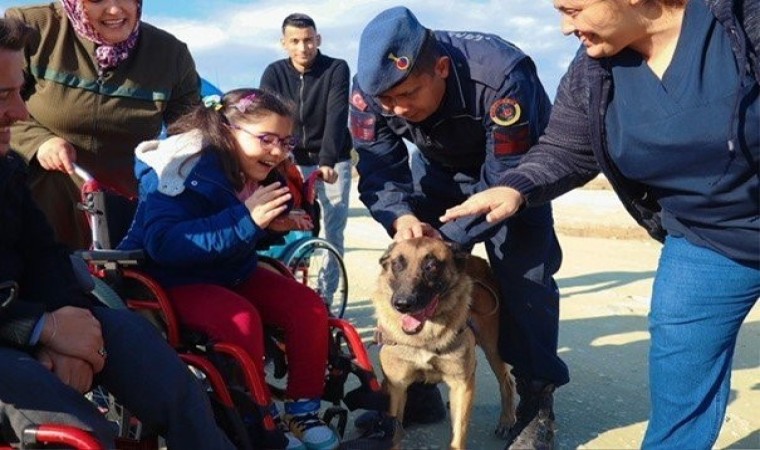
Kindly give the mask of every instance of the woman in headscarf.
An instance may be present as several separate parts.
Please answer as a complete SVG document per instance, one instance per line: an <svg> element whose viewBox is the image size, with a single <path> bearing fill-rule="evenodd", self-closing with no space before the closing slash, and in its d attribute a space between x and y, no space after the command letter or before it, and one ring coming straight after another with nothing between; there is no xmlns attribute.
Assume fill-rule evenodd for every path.
<svg viewBox="0 0 760 450"><path fill-rule="evenodd" d="M5 15L23 20L37 32L25 50L27 85L24 94L31 118L13 126L11 147L23 155L30 165L30 182L34 197L54 227L58 240L73 248L84 248L90 245L89 230L82 212L77 209L80 180L73 175L73 163L78 164L100 181L130 195L135 193L136 183L133 173L133 151L139 142L156 138L163 124L171 122L199 101L199 81L193 60L186 45L167 32L141 21L142 0L61 0L60 3L7 9Z"/></svg>

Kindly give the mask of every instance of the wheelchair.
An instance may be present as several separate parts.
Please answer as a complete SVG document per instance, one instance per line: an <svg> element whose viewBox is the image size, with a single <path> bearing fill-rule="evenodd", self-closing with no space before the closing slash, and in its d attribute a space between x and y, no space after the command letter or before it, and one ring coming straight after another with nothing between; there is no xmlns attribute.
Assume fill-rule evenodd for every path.
<svg viewBox="0 0 760 450"><path fill-rule="evenodd" d="M304 211L310 217L315 228L309 231L295 230L289 232L260 250L258 254L281 261L290 271L298 281L310 287L318 293L328 307L328 310L333 317L342 318L345 313L348 297L348 283L346 267L339 251L328 241L319 237L320 207L316 199L316 184L318 180L318 172L313 172L305 181L294 165L286 164L280 174L285 178L294 198L294 208Z"/></svg>
<svg viewBox="0 0 760 450"><path fill-rule="evenodd" d="M145 254L140 250L110 250L127 231L128 226L113 218L112 209L127 210L123 215L132 217L136 202L123 196L78 169L77 173L84 179L80 209L86 213L92 232L92 249L78 252L87 263L97 283L93 294L103 303L114 308L129 308L146 316L163 334L169 343L207 387L219 423L238 448L281 448L286 443L269 410L274 397L282 393L281 387L260 378L251 359L243 349L225 342L215 342L200 333L182 328L165 291L157 282L139 270ZM334 315L328 319L328 367L325 374L325 386L322 400L331 403L321 418L342 436L345 432L349 410L362 409L380 410L387 408L387 396L382 393L368 354L356 329L348 322ZM281 259L261 255L261 264L286 276L292 277L311 286L319 281L311 276L320 266L322 249L338 259L343 287L339 294L347 297L347 283L344 266L336 250L322 239L306 236L290 244L289 257ZM113 415L120 428L120 436L132 442L140 442L145 436L137 421L115 404L106 391L97 402ZM273 362L275 379L282 379L287 370L284 346L276 330L270 330L266 338L267 358ZM351 374L360 382L357 388L346 393L345 385ZM345 309L345 297L340 310L340 316Z"/></svg>

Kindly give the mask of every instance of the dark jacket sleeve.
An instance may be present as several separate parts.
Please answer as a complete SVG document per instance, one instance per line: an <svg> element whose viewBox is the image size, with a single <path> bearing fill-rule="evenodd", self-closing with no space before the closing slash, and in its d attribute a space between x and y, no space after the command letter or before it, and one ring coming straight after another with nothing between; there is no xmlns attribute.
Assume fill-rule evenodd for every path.
<svg viewBox="0 0 760 450"><path fill-rule="evenodd" d="M347 133L349 81L350 73L347 63L342 60L336 60L335 66L331 73L330 86L325 113L326 114L321 148L319 155L319 165L333 167L339 160L341 154L348 144L351 136Z"/></svg>
<svg viewBox="0 0 760 450"><path fill-rule="evenodd" d="M195 63L187 46L183 42L182 49L177 58L177 63L178 77L176 85L174 86L164 114L164 122L169 125L187 113L200 102L200 79L197 73Z"/></svg>
<svg viewBox="0 0 760 450"><path fill-rule="evenodd" d="M275 71L275 62L266 67L261 77L259 88L274 92L281 92L277 81L277 77Z"/></svg>
<svg viewBox="0 0 760 450"><path fill-rule="evenodd" d="M12 178L4 180L0 202L2 221L0 228L0 280L15 280L20 287L19 298L0 314L0 343L25 347L35 324L44 311L52 311L67 305L82 307L91 307L90 298L84 293L76 278L66 249L55 242L53 232L41 211L36 206L25 183L25 178L15 173L9 176L7 172L2 175Z"/></svg>
<svg viewBox="0 0 760 450"><path fill-rule="evenodd" d="M536 144L522 157L519 166L506 172L498 184L513 187L525 196L528 206L547 202L589 181L599 173L599 168L593 153L589 123L587 102L588 90L583 82L585 60L582 48L560 82L554 105L546 128Z"/></svg>
<svg viewBox="0 0 760 450"><path fill-rule="evenodd" d="M481 115L483 128L486 132L485 160L481 169L481 178L474 188L477 193L496 185L504 172L518 165L523 155L537 140L545 128L550 114L551 104L539 79L535 66L530 58L526 57L520 60L504 78L504 83L497 89L489 89L484 96L483 104L486 109ZM494 228L503 226L499 223L488 223L483 215L460 218L442 225L440 231L446 238L465 246L470 246L485 239L493 233ZM504 125L497 123L490 113L490 109L504 100L513 101L520 109L518 118L514 124Z"/></svg>
<svg viewBox="0 0 760 450"><path fill-rule="evenodd" d="M413 183L410 168L407 148L402 138L394 133L380 113L367 107L372 100L362 92L354 76L354 85L352 89L352 97L363 98L362 108L358 108L353 100L350 107L351 121L351 131L354 145L359 156L357 167L360 177L358 187L361 200L369 210L373 218L381 224L392 237L394 233L393 222L400 216L413 213Z"/></svg>

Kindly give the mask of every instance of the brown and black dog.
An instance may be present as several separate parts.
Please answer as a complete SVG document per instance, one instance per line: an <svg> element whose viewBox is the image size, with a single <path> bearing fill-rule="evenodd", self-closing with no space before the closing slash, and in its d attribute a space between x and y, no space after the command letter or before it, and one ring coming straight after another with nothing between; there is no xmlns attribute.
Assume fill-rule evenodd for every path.
<svg viewBox="0 0 760 450"><path fill-rule="evenodd" d="M382 270L373 300L382 343L380 361L384 377L384 385L390 397L389 415L400 420L405 407L407 387L414 382L436 383L442 381L448 384L452 426L451 448L466 448L468 426L475 392L476 368L475 343L481 346L500 386L502 410L496 432L502 435L514 424L514 384L507 365L500 358L497 347L498 331L498 287L487 262L438 239L423 237L393 243L380 259Z"/></svg>

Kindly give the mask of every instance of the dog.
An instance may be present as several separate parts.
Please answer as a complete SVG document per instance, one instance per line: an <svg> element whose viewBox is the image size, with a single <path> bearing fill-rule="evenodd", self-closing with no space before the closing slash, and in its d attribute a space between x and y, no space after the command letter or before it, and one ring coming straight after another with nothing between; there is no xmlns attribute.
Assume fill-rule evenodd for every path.
<svg viewBox="0 0 760 450"><path fill-rule="evenodd" d="M407 387L414 382L437 383L443 381L448 385L452 426L451 448L466 448L468 428L475 390L476 368L475 343L480 345L499 383L501 398L501 412L496 430L497 434L504 436L515 422L515 388L509 366L500 359L497 346L499 328L497 283L486 260L471 255L457 246L435 238L421 237L392 243L380 259L381 273L372 299L382 344L379 357L384 378L383 385L389 396L389 415L400 422L405 408Z"/></svg>

